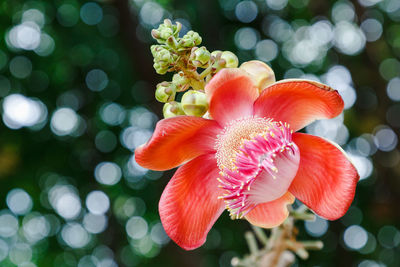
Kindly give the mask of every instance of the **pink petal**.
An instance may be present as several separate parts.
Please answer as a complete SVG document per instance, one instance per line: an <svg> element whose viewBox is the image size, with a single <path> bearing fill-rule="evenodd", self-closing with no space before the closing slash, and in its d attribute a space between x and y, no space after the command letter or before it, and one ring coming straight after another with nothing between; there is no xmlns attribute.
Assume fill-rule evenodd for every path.
<svg viewBox="0 0 400 267"><path fill-rule="evenodd" d="M292 194L310 208L317 214L329 220L336 220L344 215L353 201L356 185L359 179L359 176L355 168L346 156L341 148L330 142L319 137L301 133L294 133L292 137L294 141L300 149L300 164L299 169L295 178L289 189Z"/></svg>
<svg viewBox="0 0 400 267"><path fill-rule="evenodd" d="M243 70L239 69L222 69L210 81L205 88L206 95L209 102L209 112L213 119L217 120L222 126L232 120L252 115L254 102L258 96L258 90L249 74Z"/></svg>
<svg viewBox="0 0 400 267"><path fill-rule="evenodd" d="M337 91L325 85L313 81L299 80L283 80L268 86L254 103L254 114L259 116L272 118L275 120L289 123L293 131L297 131L317 119L332 118L338 115L342 112L344 105L343 101Z"/></svg>
<svg viewBox="0 0 400 267"><path fill-rule="evenodd" d="M281 224L287 218L289 213L287 207L289 205L293 203L295 199L291 193L287 192L282 196L280 198L270 202L264 203L258 205L244 217L253 225L265 228L272 228L277 226Z"/></svg>
<svg viewBox="0 0 400 267"><path fill-rule="evenodd" d="M294 154L287 150L277 153L273 163L277 169L277 174L273 171L268 172L264 170L257 176L255 182L251 186L251 193L249 197L249 201L256 203L270 202L279 198L287 192L289 187L296 175L299 166L300 158L300 154L296 146L293 145Z"/></svg>
<svg viewBox="0 0 400 267"><path fill-rule="evenodd" d="M198 157L180 167L170 181L162 194L159 205L159 210L162 223L167 234L173 240L181 247L187 250L191 250L200 246L205 242L207 234L224 209L224 202L217 197L223 194L218 187L219 183L217 180L219 170L216 164L214 154L206 154Z"/></svg>
<svg viewBox="0 0 400 267"><path fill-rule="evenodd" d="M215 139L217 135L221 130L217 122L197 117L187 116L178 116L172 118L164 119L158 122L152 138L145 144L139 147L135 151L135 159L138 164L145 168L156 170L165 170L173 168L200 155L214 151Z"/></svg>

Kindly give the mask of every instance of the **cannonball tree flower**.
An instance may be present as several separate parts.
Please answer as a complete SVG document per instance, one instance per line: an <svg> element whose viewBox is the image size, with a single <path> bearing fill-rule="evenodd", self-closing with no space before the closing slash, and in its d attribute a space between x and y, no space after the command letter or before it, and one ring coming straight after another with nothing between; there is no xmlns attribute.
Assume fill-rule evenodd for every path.
<svg viewBox="0 0 400 267"><path fill-rule="evenodd" d="M356 169L346 156L343 150L334 143L317 136L296 132L317 119L337 117L343 110L343 101L337 91L317 82L302 80L284 80L271 84L262 90L256 86L262 84L243 69L223 69L214 76L205 88L209 106L210 119L191 116L177 116L159 121L151 139L135 151L135 160L143 167L154 170L166 170L180 166L164 190L159 203L159 211L162 223L168 235L181 247L188 250L197 248L205 242L207 234L217 219L226 208L233 219L244 218L254 225L266 228L272 228L282 223L288 215L287 205L292 204L296 197L317 214L329 220L334 220L344 215L354 198L356 184L359 178Z"/></svg>

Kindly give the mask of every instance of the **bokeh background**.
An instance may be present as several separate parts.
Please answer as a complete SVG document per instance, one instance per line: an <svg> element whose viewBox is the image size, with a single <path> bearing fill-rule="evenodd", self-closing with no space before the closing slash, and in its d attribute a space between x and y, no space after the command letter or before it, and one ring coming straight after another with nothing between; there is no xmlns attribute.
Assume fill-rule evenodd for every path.
<svg viewBox="0 0 400 267"><path fill-rule="evenodd" d="M231 257L244 255L248 251L243 234L250 227L246 221L231 221L225 213L212 229L204 246L192 252L183 251L166 236L159 219L157 205L163 189L173 172L156 172L143 169L134 162L133 150L151 136L155 124L161 117L162 104L154 102L154 92L156 83L171 78L158 76L152 68L150 31L166 18L179 21L184 25L182 33L192 29L200 33L208 49L231 50L237 54L241 62L252 59L264 60L274 68L277 78L304 78L321 81L337 89L345 100L345 112L335 119L318 121L307 127L306 132L328 138L342 145L354 162L361 176L353 205L342 219L331 223L319 218L315 222L299 223L299 239L322 239L326 244L322 251L312 252L309 261L298 260L294 266L400 266L400 155L398 141L400 127L400 0L321 1L313 0L258 0L250 1L228 0L161 0L157 1L135 0L84 1L72 0L13 0L0 2L0 230L0 265L28 267L41 266L102 266L230 266Z"/></svg>

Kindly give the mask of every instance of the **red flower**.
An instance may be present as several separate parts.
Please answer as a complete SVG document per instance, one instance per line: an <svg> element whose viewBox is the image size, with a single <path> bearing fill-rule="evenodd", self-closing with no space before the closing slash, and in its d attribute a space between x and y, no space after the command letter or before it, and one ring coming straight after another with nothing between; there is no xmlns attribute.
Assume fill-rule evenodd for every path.
<svg viewBox="0 0 400 267"><path fill-rule="evenodd" d="M205 89L209 102L209 112L213 120L189 116L180 116L159 121L153 136L148 143L138 148L135 152L136 161L143 167L154 170L166 170L180 166L163 192L159 205L159 210L162 223L168 235L181 247L188 250L197 248L205 242L207 233L226 207L234 218L245 218L254 225L269 228L281 224L288 216L287 204L292 204L295 196L317 214L327 219L334 220L344 215L354 198L355 188L359 175L340 147L322 138L302 133L294 133L313 121L317 119L337 117L343 110L343 102L337 91L317 82L301 80L285 80L270 85L260 93L253 80L246 72L240 69L223 69L209 83Z"/></svg>

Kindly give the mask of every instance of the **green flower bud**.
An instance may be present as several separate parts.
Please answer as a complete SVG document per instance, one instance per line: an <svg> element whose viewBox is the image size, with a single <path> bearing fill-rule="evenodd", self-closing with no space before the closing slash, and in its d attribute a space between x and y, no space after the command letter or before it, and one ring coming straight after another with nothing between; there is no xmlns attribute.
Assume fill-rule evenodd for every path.
<svg viewBox="0 0 400 267"><path fill-rule="evenodd" d="M182 71L181 72L174 74L173 78L172 79L172 83L177 87L177 91L180 92L186 91L190 86L190 80L186 77Z"/></svg>
<svg viewBox="0 0 400 267"><path fill-rule="evenodd" d="M202 41L202 39L198 33L193 31L186 32L188 33L184 35L180 41L180 44L182 47L189 48L200 45L200 44Z"/></svg>
<svg viewBox="0 0 400 267"><path fill-rule="evenodd" d="M200 61L203 65L207 63L210 60L211 54L204 46L197 49L194 51L195 57L196 60Z"/></svg>
<svg viewBox="0 0 400 267"><path fill-rule="evenodd" d="M167 39L171 36L173 36L174 32L172 28L167 27L163 27L160 32L160 37L165 40ZM161 25L161 27L163 26L165 25Z"/></svg>
<svg viewBox="0 0 400 267"><path fill-rule="evenodd" d="M203 67L203 68L208 66L209 61L211 57L211 53L203 46L204 47L197 48L193 48L191 53L190 58L194 66L199 67Z"/></svg>
<svg viewBox="0 0 400 267"><path fill-rule="evenodd" d="M153 59L156 55L158 49L160 49L158 48L162 46L159 45L152 45L150 48L151 52L153 56Z"/></svg>
<svg viewBox="0 0 400 267"><path fill-rule="evenodd" d="M162 45L152 45L150 48L152 54L154 58L155 59L159 60L160 54L162 55L163 54L169 53L169 51Z"/></svg>
<svg viewBox="0 0 400 267"><path fill-rule="evenodd" d="M158 43L164 44L169 37L177 38L182 27L182 26L183 25L178 22L174 26L170 20L166 19L162 25L161 23L157 29L153 29L151 33L153 38L157 40Z"/></svg>
<svg viewBox="0 0 400 267"><path fill-rule="evenodd" d="M185 115L185 114L182 108L181 103L174 101L172 101L164 104L163 111L164 118L168 118L173 117L180 115Z"/></svg>
<svg viewBox="0 0 400 267"><path fill-rule="evenodd" d="M218 58L219 53L220 54L222 54L222 51L218 50L216 50L212 52L211 55L212 56L216 58ZM219 56L220 57L222 55Z"/></svg>
<svg viewBox="0 0 400 267"><path fill-rule="evenodd" d="M153 55L154 59L154 65L153 65L157 73L161 74L165 74L167 71L169 66L173 65L177 59L178 58L176 54L171 53L169 50L164 47L160 45L155 45L151 46L151 51Z"/></svg>
<svg viewBox="0 0 400 267"><path fill-rule="evenodd" d="M226 64L225 67L230 68L237 68L239 63L238 57L233 53L229 51L224 51L223 53L222 51L221 59L225 60Z"/></svg>
<svg viewBox="0 0 400 267"><path fill-rule="evenodd" d="M157 85L155 95L156 99L160 102L167 103L165 102L173 101L175 97L176 91L176 86L169 82L162 82Z"/></svg>
<svg viewBox="0 0 400 267"><path fill-rule="evenodd" d="M160 64L160 62L155 62L153 65L154 68L158 74L162 75L167 73L169 66L170 65Z"/></svg>
<svg viewBox="0 0 400 267"><path fill-rule="evenodd" d="M161 49L156 55L156 57L158 61L162 61L170 63L173 63L174 60L172 54L166 49Z"/></svg>
<svg viewBox="0 0 400 267"><path fill-rule="evenodd" d="M188 90L183 96L181 101L183 110L184 111L186 115L196 116L200 117L204 115L207 112L208 108L208 103L205 94L201 92L193 90Z"/></svg>

